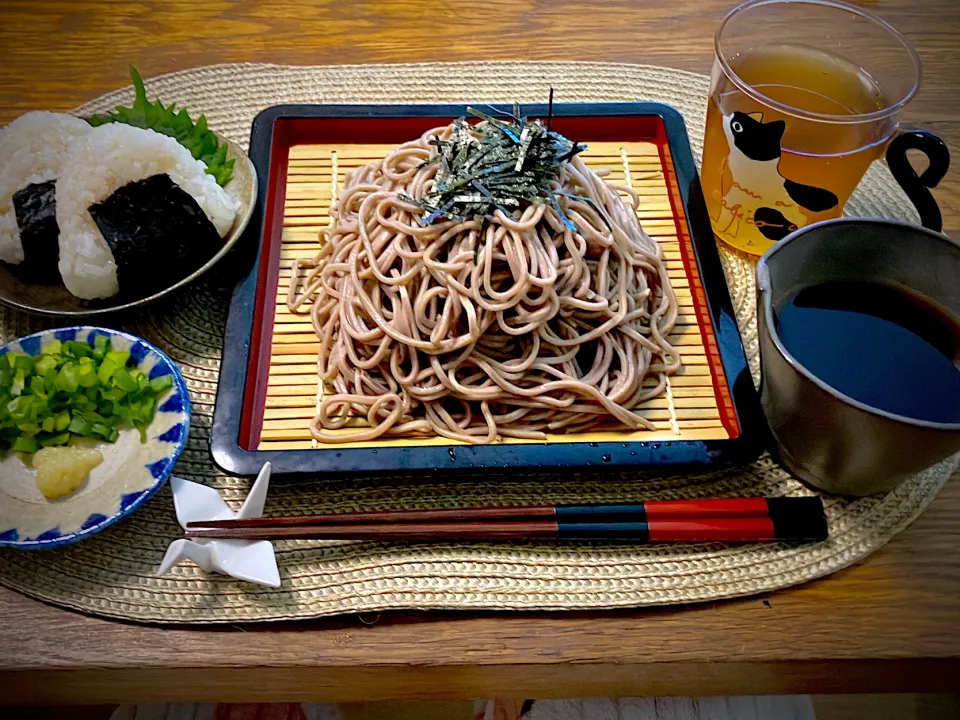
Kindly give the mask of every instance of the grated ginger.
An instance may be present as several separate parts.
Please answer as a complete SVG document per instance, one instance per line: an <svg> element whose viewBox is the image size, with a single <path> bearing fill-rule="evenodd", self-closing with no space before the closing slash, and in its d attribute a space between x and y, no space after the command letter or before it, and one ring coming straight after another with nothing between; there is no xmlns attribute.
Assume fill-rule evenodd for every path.
<svg viewBox="0 0 960 720"><path fill-rule="evenodd" d="M97 450L75 447L48 447L40 450L33 455L33 466L37 470L36 485L40 492L48 499L54 499L66 496L77 490L92 470L103 462L103 455Z"/></svg>

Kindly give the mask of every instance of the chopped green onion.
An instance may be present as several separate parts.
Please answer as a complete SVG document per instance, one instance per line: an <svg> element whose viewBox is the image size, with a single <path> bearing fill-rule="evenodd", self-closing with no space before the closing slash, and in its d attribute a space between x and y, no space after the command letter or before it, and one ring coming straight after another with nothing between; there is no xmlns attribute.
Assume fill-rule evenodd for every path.
<svg viewBox="0 0 960 720"><path fill-rule="evenodd" d="M79 384L76 375L76 366L71 363L62 365L56 381L56 388L61 391L68 393L73 393L77 391Z"/></svg>
<svg viewBox="0 0 960 720"><path fill-rule="evenodd" d="M165 375L154 378L150 382L152 391L158 395L162 393L173 386L173 377L170 375Z"/></svg>
<svg viewBox="0 0 960 720"><path fill-rule="evenodd" d="M109 340L105 335L97 335L94 342L93 357L98 360L103 360L109 348Z"/></svg>
<svg viewBox="0 0 960 720"><path fill-rule="evenodd" d="M115 361L109 358L105 357L98 369L97 374L99 382L103 385L107 385L112 377L114 371L120 367Z"/></svg>
<svg viewBox="0 0 960 720"><path fill-rule="evenodd" d="M75 417L68 427L68 431L72 433L86 436L90 431L89 425L86 421L79 417Z"/></svg>
<svg viewBox="0 0 960 720"><path fill-rule="evenodd" d="M45 375L49 370L57 367L57 359L50 355L44 355L35 363L35 372L39 375Z"/></svg>
<svg viewBox="0 0 960 720"><path fill-rule="evenodd" d="M110 360L120 367L125 367L130 359L130 353L127 351L108 351L105 356L105 360L109 359Z"/></svg>
<svg viewBox="0 0 960 720"><path fill-rule="evenodd" d="M41 446L45 447L66 445L71 437L69 432L66 432L55 435L49 435L39 440Z"/></svg>
<svg viewBox="0 0 960 720"><path fill-rule="evenodd" d="M101 397L106 400L119 401L123 399L127 395L122 389L118 388L112 388L105 391L101 390Z"/></svg>
<svg viewBox="0 0 960 720"><path fill-rule="evenodd" d="M69 341L64 344L64 352L75 358L92 357L92 348L86 343L75 341Z"/></svg>
<svg viewBox="0 0 960 720"><path fill-rule="evenodd" d="M56 387L56 380L58 376L58 369L55 367L46 371L43 376L44 386L44 392L48 394L54 391Z"/></svg>
<svg viewBox="0 0 960 720"><path fill-rule="evenodd" d="M33 401L32 397L28 396L20 396L10 401L7 405L7 410L14 419L22 419L28 411Z"/></svg>
<svg viewBox="0 0 960 720"><path fill-rule="evenodd" d="M113 381L116 386L128 393L133 393L139 391L139 385L124 368L121 367L116 370L113 375Z"/></svg>
<svg viewBox="0 0 960 720"><path fill-rule="evenodd" d="M15 452L19 452L31 454L37 452L40 448L40 442L33 437L19 436L13 443L10 449Z"/></svg>
<svg viewBox="0 0 960 720"><path fill-rule="evenodd" d="M108 336L96 335L87 342L50 340L37 357L14 352L0 355L0 456L11 451L30 453L40 448L69 443L70 437L83 436L99 441L116 442L123 427L135 427L144 443L147 438L147 429L155 416L160 395L173 387L173 376L166 375L151 379L133 363L128 350L112 350Z"/></svg>
<svg viewBox="0 0 960 720"><path fill-rule="evenodd" d="M26 372L21 369L17 369L14 374L14 378L11 384L10 389L11 394L15 396L21 395L25 387Z"/></svg>
<svg viewBox="0 0 960 720"><path fill-rule="evenodd" d="M98 382L96 370L92 360L88 358L83 358L79 367L77 375L77 379L80 386L86 388L93 388ZM84 363L85 359L89 362Z"/></svg>
<svg viewBox="0 0 960 720"><path fill-rule="evenodd" d="M30 379L29 387L31 392L35 395L41 396L46 394L46 390L43 376L34 375Z"/></svg>
<svg viewBox="0 0 960 720"><path fill-rule="evenodd" d="M23 355L17 355L14 361L14 368L18 371L22 371L25 373L33 372L35 365L35 361L32 357Z"/></svg>
<svg viewBox="0 0 960 720"><path fill-rule="evenodd" d="M152 418L156 409L156 401L154 397L151 396L147 396L142 400L140 409L137 414L137 418L148 423Z"/></svg>
<svg viewBox="0 0 960 720"><path fill-rule="evenodd" d="M33 437L41 432L41 427L37 424L26 422L28 423L22 423L18 425L18 429L25 435L29 437Z"/></svg>

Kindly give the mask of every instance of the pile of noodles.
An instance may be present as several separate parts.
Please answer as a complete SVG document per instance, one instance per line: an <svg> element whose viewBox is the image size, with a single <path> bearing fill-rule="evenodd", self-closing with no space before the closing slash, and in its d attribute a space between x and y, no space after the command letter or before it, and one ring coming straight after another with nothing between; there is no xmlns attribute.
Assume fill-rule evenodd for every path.
<svg viewBox="0 0 960 720"><path fill-rule="evenodd" d="M508 216L500 209L487 219L443 220L423 225L424 209L414 202L431 193L438 164L424 164L438 152L431 140L450 138L452 125L433 129L351 174L331 212L332 222L313 261L295 261L288 299L291 312L309 312L320 343L318 371L325 388L310 433L323 443L365 441L380 437L436 435L471 443L490 443L501 437L543 439L547 433L653 428L652 424L631 410L664 391L667 376L680 368L679 355L666 340L679 312L658 245L640 228L634 207L624 203L618 189L638 203L632 190L610 186L577 157L563 164L552 186L561 207L534 202Z"/></svg>

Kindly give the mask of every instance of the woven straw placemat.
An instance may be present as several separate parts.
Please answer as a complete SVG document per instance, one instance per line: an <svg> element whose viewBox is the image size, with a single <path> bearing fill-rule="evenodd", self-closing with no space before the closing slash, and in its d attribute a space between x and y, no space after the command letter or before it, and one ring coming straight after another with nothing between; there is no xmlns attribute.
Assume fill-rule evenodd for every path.
<svg viewBox="0 0 960 720"><path fill-rule="evenodd" d="M831 539L818 545L795 547L777 544L730 547L717 544L674 546L539 543L509 544L387 545L368 543L276 544L283 586L278 589L261 588L183 566L165 578L154 575L168 543L180 535L167 487L132 517L89 540L57 551L0 551L0 583L37 598L85 612L131 620L166 623L227 623L304 618L340 613L404 608L487 609L566 609L607 608L714 600L782 588L830 573L868 556L919 515L948 477L955 463L948 460L912 478L889 495L850 501L826 498ZM685 117L696 157L700 156L708 77L640 65L507 62L376 66L298 67L247 64L206 67L150 80L150 93L207 114L210 126L245 146L253 118L262 108L281 103L388 103L542 101L551 85L560 101L660 101L676 106ZM603 476L554 475L425 481L414 477L273 483L267 513L549 502L621 502L673 497L809 494L766 455L749 467L695 474L609 473ZM195 404L191 436L175 474L216 487L233 503L243 502L249 482L220 474L209 460L208 443L229 292L236 278L216 272L171 300L134 318L116 319L127 329L162 347L181 366ZM850 214L917 218L884 167L875 164L846 208ZM756 373L753 265L748 258L724 250L724 261L741 328ZM0 339L6 341L48 326L45 321L0 308ZM80 107L82 113L102 111L132 96L127 88Z"/></svg>

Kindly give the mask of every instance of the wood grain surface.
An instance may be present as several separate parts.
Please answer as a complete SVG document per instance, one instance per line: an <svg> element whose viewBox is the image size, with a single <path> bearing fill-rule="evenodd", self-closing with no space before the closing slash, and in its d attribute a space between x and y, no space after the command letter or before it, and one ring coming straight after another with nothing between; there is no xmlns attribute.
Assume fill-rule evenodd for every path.
<svg viewBox="0 0 960 720"><path fill-rule="evenodd" d="M709 74L712 61L714 30L736 0L605 0L591 3L572 0L429 0L208 0L0 0L0 125L31 109L66 110L129 83L127 64L134 64L146 77L207 64L244 61L301 64L343 64L487 59L572 60L649 63ZM960 145L960 81L958 43L960 32L960 4L952 0L861 0L858 4L882 15L916 44L924 66L924 84L905 114L905 121L937 132L953 147ZM944 210L946 232L960 230L960 181L954 169L935 194Z"/></svg>
<svg viewBox="0 0 960 720"><path fill-rule="evenodd" d="M955 476L920 520L862 564L799 588L739 601L650 611L552 614L394 614L289 625L193 630L133 626L79 616L0 590L0 695L3 703L165 700L261 701L430 697L749 694L787 692L927 692L956 690L960 673L960 484ZM66 110L128 82L127 64L135 64L146 77L210 63L238 61L316 64L496 59L556 59L651 63L707 73L711 65L712 33L732 0L610 0L594 4L562 0L474 0L470 2L254 0L243 2L179 0L53 1L0 0L0 125L31 109ZM917 45L925 67L924 87L906 113L906 121L933 130L956 148L960 141L960 5L954 0L882 0L859 3L884 15ZM960 231L960 175L953 169L937 191L948 233Z"/></svg>

